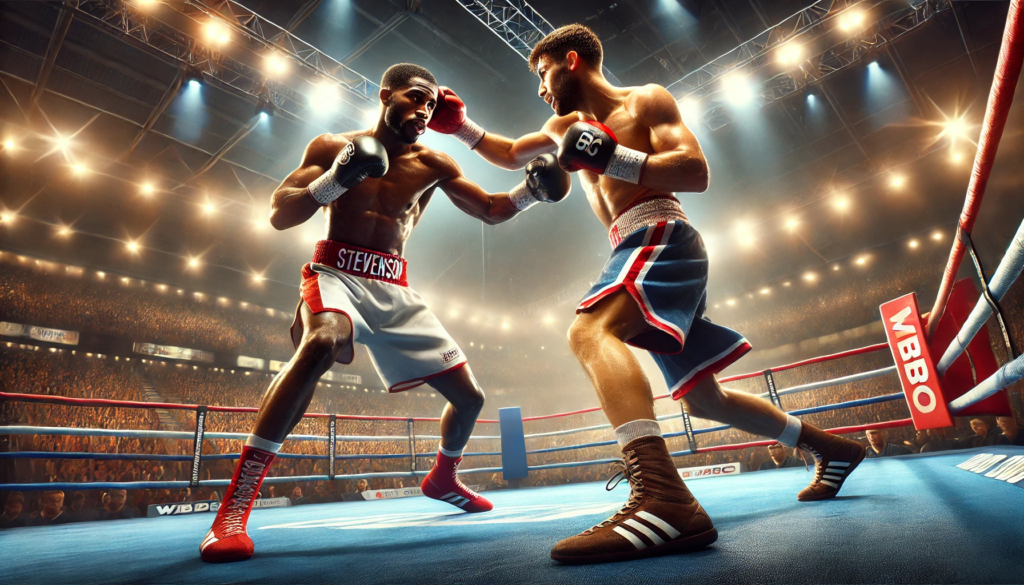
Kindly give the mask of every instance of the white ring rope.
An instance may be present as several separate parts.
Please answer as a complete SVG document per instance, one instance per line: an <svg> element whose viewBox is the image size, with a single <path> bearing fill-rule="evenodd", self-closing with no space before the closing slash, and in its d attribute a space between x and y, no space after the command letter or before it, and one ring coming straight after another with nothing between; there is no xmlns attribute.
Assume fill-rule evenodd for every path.
<svg viewBox="0 0 1024 585"><path fill-rule="evenodd" d="M48 435L71 436L100 436L130 438L151 438L193 440L195 436L194 432L183 431L108 429L69 427L13 426L0 426L0 435ZM363 442L408 441L410 436L336 435L336 440L340 442ZM218 439L245 440L249 438L249 433L219 432L206 432L203 439ZM312 441L327 442L330 437L317 435L289 435L285 440L298 441ZM425 435L414 435L415 440L439 440L441 436ZM501 436L471 436L470 440L498 440Z"/></svg>
<svg viewBox="0 0 1024 585"><path fill-rule="evenodd" d="M1024 377L1024 356L1019 356L1014 360L1004 365L995 373L980 383L976 387L949 403L950 410L956 412L968 407L994 394Z"/></svg>
<svg viewBox="0 0 1024 585"><path fill-rule="evenodd" d="M998 302L1021 273L1024 268L1024 222L1022 222L1008 248L1006 253L1000 262L988 285L990 293L993 299ZM978 301L954 340L947 348L936 366L937 373L941 376L960 355L992 314L992 309L983 296Z"/></svg>
<svg viewBox="0 0 1024 585"><path fill-rule="evenodd" d="M776 392L779 396L814 390L831 386L851 383L882 376L896 372L896 366L894 365L885 368L854 374L847 376L785 388ZM756 396L764 398L769 396L769 392L765 392Z"/></svg>

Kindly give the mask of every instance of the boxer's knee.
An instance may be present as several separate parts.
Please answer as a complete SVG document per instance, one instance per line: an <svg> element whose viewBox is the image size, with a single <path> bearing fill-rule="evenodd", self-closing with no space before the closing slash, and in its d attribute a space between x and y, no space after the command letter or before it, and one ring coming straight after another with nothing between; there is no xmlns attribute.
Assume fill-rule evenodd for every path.
<svg viewBox="0 0 1024 585"><path fill-rule="evenodd" d="M577 316L569 328L567 334L569 345L571 350L580 360L584 360L593 353L593 349L599 342L600 337L605 333L603 329L595 319L588 313L584 313Z"/></svg>
<svg viewBox="0 0 1024 585"><path fill-rule="evenodd" d="M474 416L481 411L485 401L485 395L472 373L468 365L466 365L432 380L431 385L437 390L461 413L468 413Z"/></svg>
<svg viewBox="0 0 1024 585"><path fill-rule="evenodd" d="M350 342L351 336L351 327L345 322L343 326L333 328L319 327L309 330L305 333L300 344L299 351L320 363L333 364L337 358Z"/></svg>
<svg viewBox="0 0 1024 585"><path fill-rule="evenodd" d="M725 407L728 398L713 376L709 375L696 384L682 399L687 408L687 412L692 416L707 419L713 419L715 414L720 412Z"/></svg>

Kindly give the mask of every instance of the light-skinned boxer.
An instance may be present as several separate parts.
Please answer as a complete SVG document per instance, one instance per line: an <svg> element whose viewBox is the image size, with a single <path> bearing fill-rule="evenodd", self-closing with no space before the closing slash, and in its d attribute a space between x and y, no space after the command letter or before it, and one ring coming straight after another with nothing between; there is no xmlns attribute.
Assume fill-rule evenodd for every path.
<svg viewBox="0 0 1024 585"><path fill-rule="evenodd" d="M291 333L297 352L271 383L210 531L201 543L201 559L210 562L229 562L251 558L254 546L245 528L256 495L281 445L309 407L319 378L336 362L351 363L354 341L364 344L389 392L399 392L427 383L448 400L441 417L441 440L435 465L421 483L423 494L473 513L492 510L491 503L465 486L457 476L458 465L485 399L461 351L417 293L408 287L404 246L437 189L442 190L459 209L489 224L506 221L536 201L556 202L568 195L571 179L552 155L539 156L526 166L526 179L508 193L490 194L464 177L458 165L447 155L417 143L435 110L438 87L432 75L423 67L401 63L388 69L381 82L379 117L373 128L344 134L326 134L313 139L306 148L300 166L285 179L272 196L271 224L279 231L299 225L321 210L326 217L326 238L316 244L312 262L302 268L301 295Z"/></svg>
<svg viewBox="0 0 1024 585"><path fill-rule="evenodd" d="M718 539L711 520L680 479L656 421L650 385L629 345L649 350L662 372L674 399L683 400L690 414L807 449L816 457L816 473L812 482L797 495L801 501L834 498L848 475L865 456L860 444L825 432L788 415L763 399L722 388L714 376L750 350L750 344L738 333L705 318L708 260L701 237L687 220L673 192L703 193L709 185L709 169L697 140L681 119L678 104L662 86L615 87L602 74L603 49L596 35L583 25L570 25L555 30L534 47L528 64L540 78L539 95L555 112L540 130L514 140L486 131L466 117L466 107L452 90L443 87L431 127L457 136L487 161L506 169L517 169L542 153L556 153L563 168L578 173L594 213L607 229L613 251L601 276L577 307L577 316L568 333L569 344L591 380L623 451L623 474L632 488L626 505L607 521L554 545L551 557L565 563L604 562L702 548Z"/></svg>

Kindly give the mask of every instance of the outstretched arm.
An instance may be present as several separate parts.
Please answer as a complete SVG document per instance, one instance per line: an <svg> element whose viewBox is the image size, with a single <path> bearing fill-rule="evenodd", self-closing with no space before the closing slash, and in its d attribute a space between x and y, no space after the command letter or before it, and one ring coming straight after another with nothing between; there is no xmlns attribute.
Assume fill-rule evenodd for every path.
<svg viewBox="0 0 1024 585"><path fill-rule="evenodd" d="M522 168L532 160L541 154L554 153L557 149L557 143L542 131L527 134L517 139L513 139L494 133L486 132L473 150L479 155L490 163L507 170L514 170Z"/></svg>
<svg viewBox="0 0 1024 585"><path fill-rule="evenodd" d="M332 166L334 157L348 141L345 137L328 134L324 134L313 139L307 147L299 167L286 177L272 195L270 219L271 225L279 231L302 224L321 209L321 205L314 201L307 192L307 187Z"/></svg>
<svg viewBox="0 0 1024 585"><path fill-rule="evenodd" d="M475 183L468 179L459 171L458 175L442 181L438 185L458 208L471 216L480 220L489 225L494 225L509 220L521 211L511 203L508 193L491 194Z"/></svg>

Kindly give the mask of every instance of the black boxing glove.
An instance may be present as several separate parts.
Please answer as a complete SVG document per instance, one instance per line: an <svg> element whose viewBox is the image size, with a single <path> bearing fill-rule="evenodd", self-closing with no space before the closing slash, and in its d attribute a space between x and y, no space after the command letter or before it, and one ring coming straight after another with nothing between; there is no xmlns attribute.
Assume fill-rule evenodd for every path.
<svg viewBox="0 0 1024 585"><path fill-rule="evenodd" d="M376 139L370 136L360 136L355 138L342 149L329 170L312 182L307 188L310 197L322 206L326 206L368 177L377 178L384 176L388 169L388 157L384 146Z"/></svg>
<svg viewBox="0 0 1024 585"><path fill-rule="evenodd" d="M619 145L614 133L605 125L595 121L581 121L573 124L565 133L558 149L558 160L562 167L570 172L585 170L637 184L639 183L648 157L647 154Z"/></svg>
<svg viewBox="0 0 1024 585"><path fill-rule="evenodd" d="M510 191L509 197L513 205L518 209L522 211L539 202L546 202L553 203L563 200L569 193L571 186L571 176L561 168L555 156L550 154L542 154L530 162L525 169L527 175L525 180Z"/></svg>

